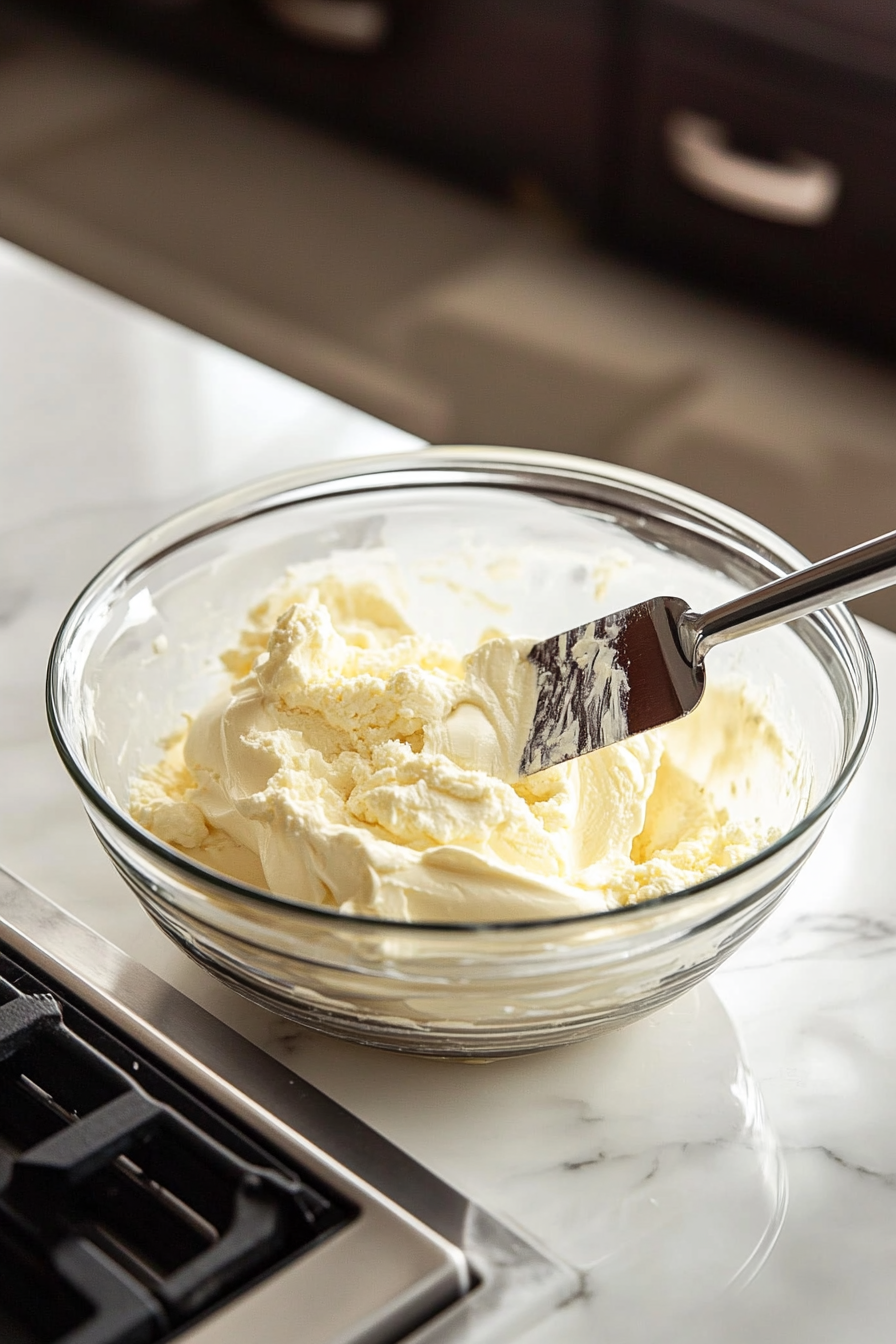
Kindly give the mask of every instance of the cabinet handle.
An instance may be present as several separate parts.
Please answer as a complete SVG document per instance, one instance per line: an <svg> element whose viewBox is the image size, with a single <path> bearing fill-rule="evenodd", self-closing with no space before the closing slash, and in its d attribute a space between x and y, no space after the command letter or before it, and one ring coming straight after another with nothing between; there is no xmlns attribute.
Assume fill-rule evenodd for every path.
<svg viewBox="0 0 896 1344"><path fill-rule="evenodd" d="M266 8L278 22L296 36L319 45L353 51L369 51L378 48L388 33L390 16L387 5L376 0L265 0Z"/></svg>
<svg viewBox="0 0 896 1344"><path fill-rule="evenodd" d="M831 216L840 194L841 174L833 164L802 153L793 152L780 164L762 161L737 153L728 147L725 127L719 121L681 110L669 114L665 126L667 151L671 165L681 180L697 193L715 202L756 217L799 226L820 226Z"/></svg>

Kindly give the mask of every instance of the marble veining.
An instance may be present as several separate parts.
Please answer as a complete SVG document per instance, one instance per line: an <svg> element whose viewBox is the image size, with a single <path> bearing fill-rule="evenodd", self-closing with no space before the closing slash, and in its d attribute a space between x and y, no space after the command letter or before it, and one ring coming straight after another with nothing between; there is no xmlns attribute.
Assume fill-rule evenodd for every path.
<svg viewBox="0 0 896 1344"><path fill-rule="evenodd" d="M316 1036L244 1002L195 967L150 923L100 850L47 735L43 708L43 674L53 632L81 585L117 547L178 505L271 470L337 454L412 450L417 441L0 244L0 471L0 861L209 1008L572 1267L580 1287L564 1306L517 1337L524 1344L711 1344L839 1344L849 1339L885 1344L896 1318L896 899L892 796L896 750L896 636L868 627L881 682L880 724L868 758L811 859L772 917L709 982L640 1024L563 1050L480 1066L392 1056Z"/></svg>
<svg viewBox="0 0 896 1344"><path fill-rule="evenodd" d="M864 959L891 956L896 952L896 918L843 911L839 913L807 913L796 918L791 924L777 930L774 941L767 945L760 943L751 959L747 953L733 969L734 973L756 968L772 960L777 964L814 958L825 959L853 958Z"/></svg>

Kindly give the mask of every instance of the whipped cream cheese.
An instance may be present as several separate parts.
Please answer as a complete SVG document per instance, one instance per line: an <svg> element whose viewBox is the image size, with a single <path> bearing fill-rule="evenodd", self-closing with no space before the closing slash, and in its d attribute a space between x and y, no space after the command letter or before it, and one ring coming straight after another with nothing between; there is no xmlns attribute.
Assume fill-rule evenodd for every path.
<svg viewBox="0 0 896 1344"><path fill-rule="evenodd" d="M492 637L463 659L450 646L411 628L395 583L365 571L364 556L326 572L296 569L251 612L237 646L222 656L232 684L168 743L164 758L132 783L132 816L155 835L214 869L296 900L401 921L491 921L553 918L612 908L685 888L737 864L773 841L806 807L802 757L787 744L758 697L741 683L710 685L700 706L689 718L520 780L517 773L537 694L537 671L527 658L532 639Z"/></svg>

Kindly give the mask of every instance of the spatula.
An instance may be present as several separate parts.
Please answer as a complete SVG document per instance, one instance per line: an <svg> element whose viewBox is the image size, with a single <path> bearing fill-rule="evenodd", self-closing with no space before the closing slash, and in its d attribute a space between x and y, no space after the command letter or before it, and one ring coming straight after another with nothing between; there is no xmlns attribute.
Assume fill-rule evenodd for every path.
<svg viewBox="0 0 896 1344"><path fill-rule="evenodd" d="M529 734L520 762L519 774L524 777L682 717L697 707L705 687L704 656L714 645L804 616L820 608L867 594L896 581L896 532L892 532L775 581L700 615L678 597L657 597L534 644L527 657L537 669L537 699Z"/></svg>

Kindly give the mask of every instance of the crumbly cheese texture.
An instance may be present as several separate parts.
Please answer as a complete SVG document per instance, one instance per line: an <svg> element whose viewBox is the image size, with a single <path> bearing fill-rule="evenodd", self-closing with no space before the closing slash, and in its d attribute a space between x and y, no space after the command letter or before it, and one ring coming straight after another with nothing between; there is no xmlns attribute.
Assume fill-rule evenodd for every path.
<svg viewBox="0 0 896 1344"><path fill-rule="evenodd" d="M491 638L466 658L409 626L400 598L378 579L331 572L304 580L297 570L252 611L237 647L222 656L232 685L171 740L161 762L132 783L132 816L155 835L216 870L303 902L400 921L496 921L553 918L618 907L685 888L724 871L770 844L806 806L802 765L754 695L743 684L711 685L696 712L675 724L520 780L515 772L534 704L535 682L526 639Z"/></svg>

